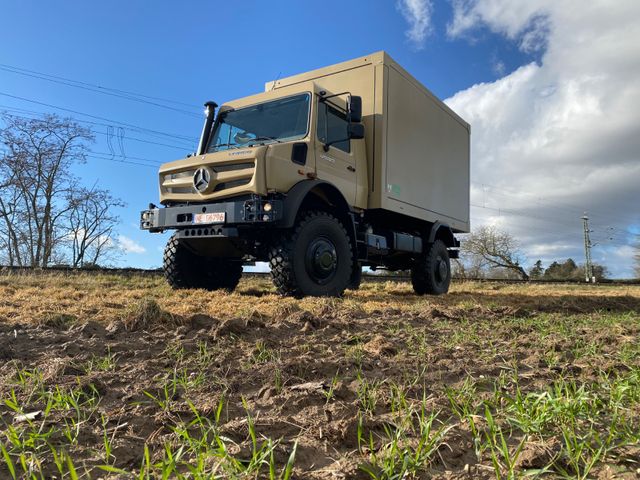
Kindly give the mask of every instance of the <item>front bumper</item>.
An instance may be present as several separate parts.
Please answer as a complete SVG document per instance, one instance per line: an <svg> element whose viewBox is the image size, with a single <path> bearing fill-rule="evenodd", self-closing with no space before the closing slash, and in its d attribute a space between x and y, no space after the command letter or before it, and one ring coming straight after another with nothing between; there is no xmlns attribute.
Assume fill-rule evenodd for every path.
<svg viewBox="0 0 640 480"><path fill-rule="evenodd" d="M271 224L282 220L282 200L265 198L256 196L249 199L223 202L155 208L142 211L140 219L140 228L154 233L173 229L180 230L180 236L193 237L201 237L238 236L238 226ZM224 213L224 222L196 223L196 215L206 213Z"/></svg>

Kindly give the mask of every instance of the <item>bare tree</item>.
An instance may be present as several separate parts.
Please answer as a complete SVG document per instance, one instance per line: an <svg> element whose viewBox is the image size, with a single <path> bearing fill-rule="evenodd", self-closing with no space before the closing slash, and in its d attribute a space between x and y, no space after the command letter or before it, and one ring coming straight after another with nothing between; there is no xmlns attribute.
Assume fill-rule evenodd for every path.
<svg viewBox="0 0 640 480"><path fill-rule="evenodd" d="M10 181L6 181L0 188L0 251L4 252L6 258L6 262L10 265L24 266L23 262L24 248L21 242L22 233L18 227L20 219L20 215L18 215L19 208L18 207L22 198L19 189L15 188L11 185Z"/></svg>
<svg viewBox="0 0 640 480"><path fill-rule="evenodd" d="M522 257L517 241L508 233L491 226L485 226L470 234L462 243L462 251L472 264L482 269L488 269L497 272L514 272L521 278L526 280L530 277L521 265Z"/></svg>
<svg viewBox="0 0 640 480"><path fill-rule="evenodd" d="M477 258L472 257L463 251L460 258L456 259L452 259L452 277L460 279L481 279L486 277L486 270L483 266L482 262L479 262Z"/></svg>
<svg viewBox="0 0 640 480"><path fill-rule="evenodd" d="M96 265L100 262L108 259L119 250L113 238L114 231L120 219L114 212L114 208L126 206L123 202L113 197L109 191L98 188L94 185L91 189L81 189L71 192L68 201L70 207L68 215L69 232L68 237L71 244L71 263L73 267L83 267L89 265Z"/></svg>
<svg viewBox="0 0 640 480"><path fill-rule="evenodd" d="M15 263L36 266L45 266L49 263L53 250L61 239L59 224L68 210L65 199L74 183L70 170L73 163L85 161L86 142L93 140L91 131L68 119L62 119L54 115L47 115L41 119L31 119L4 114L3 119L6 127L0 130L0 140L7 150L0 160L0 184L6 185L2 190L3 201L0 205L0 212L11 239L11 255Z"/></svg>
<svg viewBox="0 0 640 480"><path fill-rule="evenodd" d="M112 237L118 218L113 213L113 207L120 207L124 205L107 191L96 188L86 189L80 186L78 180L72 173L72 165L85 161L88 145L93 139L92 131L70 120L51 115L36 119L3 114L4 127L0 129L0 141L6 149L0 157L0 246L5 260L11 265L44 267L69 255L74 266L80 266L88 262L97 263L115 244Z"/></svg>
<svg viewBox="0 0 640 480"><path fill-rule="evenodd" d="M458 258L453 258L455 259L451 259L452 277L456 279L461 279L463 280L468 278L467 269L464 263Z"/></svg>

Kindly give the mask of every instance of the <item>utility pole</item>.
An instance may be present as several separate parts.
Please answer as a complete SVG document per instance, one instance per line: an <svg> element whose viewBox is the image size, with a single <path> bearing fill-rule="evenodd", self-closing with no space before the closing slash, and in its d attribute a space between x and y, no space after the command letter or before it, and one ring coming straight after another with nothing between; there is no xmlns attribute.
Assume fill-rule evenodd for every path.
<svg viewBox="0 0 640 480"><path fill-rule="evenodd" d="M590 233L588 222L588 217L586 211L582 218L583 222L584 234L585 260L585 281L595 283L595 278L593 275L593 270L591 256L591 246L592 246L589 233Z"/></svg>

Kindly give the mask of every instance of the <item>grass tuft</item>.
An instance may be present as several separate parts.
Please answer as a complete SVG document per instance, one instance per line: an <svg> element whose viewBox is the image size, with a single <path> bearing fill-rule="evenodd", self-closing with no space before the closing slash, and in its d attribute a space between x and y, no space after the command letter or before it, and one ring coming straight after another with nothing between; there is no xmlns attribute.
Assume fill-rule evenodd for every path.
<svg viewBox="0 0 640 480"><path fill-rule="evenodd" d="M121 317L122 322L126 330L131 332L141 330L147 330L152 327L157 326L175 326L176 322L176 318L171 314L163 310L154 298L146 297L128 305Z"/></svg>

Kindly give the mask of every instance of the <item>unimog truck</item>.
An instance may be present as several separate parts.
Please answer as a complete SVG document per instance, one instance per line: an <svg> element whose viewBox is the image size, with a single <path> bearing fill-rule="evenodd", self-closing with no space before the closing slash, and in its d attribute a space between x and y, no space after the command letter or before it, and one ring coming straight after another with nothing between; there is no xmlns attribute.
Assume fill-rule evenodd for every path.
<svg viewBox="0 0 640 480"><path fill-rule="evenodd" d="M296 296L340 296L347 288L358 288L363 266L391 270L411 270L412 285L417 294L442 294L448 291L451 278L450 258L457 258L460 243L453 234L469 232L470 126L386 54L379 52L357 59L267 83L264 92L218 105L206 102L206 117L197 151L189 157L162 165L159 174L161 208L152 204L141 215L141 228L153 232L174 231L164 251L163 268L170 286L177 288L234 289L240 280L243 263L268 262L278 293Z"/></svg>

